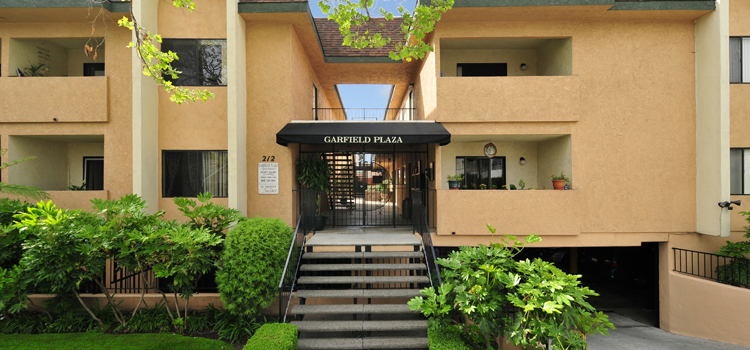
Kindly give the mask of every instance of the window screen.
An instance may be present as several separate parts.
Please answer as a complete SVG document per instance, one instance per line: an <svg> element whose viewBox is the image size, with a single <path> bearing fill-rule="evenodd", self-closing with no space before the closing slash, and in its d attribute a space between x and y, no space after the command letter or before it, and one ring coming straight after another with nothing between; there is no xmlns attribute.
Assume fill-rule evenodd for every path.
<svg viewBox="0 0 750 350"><path fill-rule="evenodd" d="M735 195L750 194L750 148L735 148L730 150L730 192Z"/></svg>
<svg viewBox="0 0 750 350"><path fill-rule="evenodd" d="M223 86L227 84L227 73L226 40L222 39L164 39L162 45L162 51L166 52L171 51L178 55L178 60L172 61L172 67L181 72L178 79L171 79L171 77L166 77L167 80L172 81L174 85L183 86Z"/></svg>
<svg viewBox="0 0 750 350"><path fill-rule="evenodd" d="M162 173L163 177L162 189L163 197L195 197L200 193L211 192L214 197L228 197L228 164L227 151L163 151L162 161L163 165Z"/></svg>

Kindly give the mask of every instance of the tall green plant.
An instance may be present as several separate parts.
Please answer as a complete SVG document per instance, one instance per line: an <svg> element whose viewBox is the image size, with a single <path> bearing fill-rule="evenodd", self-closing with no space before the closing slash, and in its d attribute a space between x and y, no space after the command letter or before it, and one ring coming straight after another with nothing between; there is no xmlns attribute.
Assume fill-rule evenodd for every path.
<svg viewBox="0 0 750 350"><path fill-rule="evenodd" d="M224 234L226 229L233 223L235 223L243 217L240 211L232 208L228 208L222 205L211 202L212 196L210 191L205 193L200 193L197 197L199 204L194 199L184 198L175 198L174 202L185 217L189 219L188 223L192 228L199 229L206 229L215 234Z"/></svg>
<svg viewBox="0 0 750 350"><path fill-rule="evenodd" d="M613 328L606 315L595 310L585 299L598 294L588 288L580 285L579 276L569 275L541 259L517 261L513 258L524 249L525 244L541 241L539 237L532 235L522 242L512 235L488 246L481 244L477 247L463 247L437 262L443 266L444 283L436 290L431 287L422 291L423 296L412 299L409 303L411 309L420 311L445 327L459 325L467 339L477 348L499 349L502 345L495 340L506 338L511 342L527 349L543 349L550 340L556 349L586 349L586 335L593 333L608 334L606 327ZM467 317L471 322L463 323L463 316ZM495 229L488 225L494 235Z"/></svg>
<svg viewBox="0 0 750 350"><path fill-rule="evenodd" d="M305 188L312 190L316 192L316 215L321 215L321 207L322 195L331 193L330 177L332 172L328 163L323 155L317 153L313 156L306 157L300 159L297 164L298 178L301 185Z"/></svg>
<svg viewBox="0 0 750 350"><path fill-rule="evenodd" d="M278 287L287 253L289 243L293 233L292 229L284 222L276 218L252 218L240 222L236 227L228 232L223 253L223 266L217 273L216 279L221 299L227 310L236 315L250 317L256 317L262 309L268 307L277 295Z"/></svg>

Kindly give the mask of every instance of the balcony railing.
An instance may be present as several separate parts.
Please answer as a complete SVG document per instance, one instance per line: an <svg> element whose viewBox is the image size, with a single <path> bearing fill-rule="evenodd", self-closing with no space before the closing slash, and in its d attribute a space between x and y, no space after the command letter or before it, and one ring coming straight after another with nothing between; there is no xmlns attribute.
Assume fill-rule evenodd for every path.
<svg viewBox="0 0 750 350"><path fill-rule="evenodd" d="M412 120L415 114L415 108L313 108L313 119L318 120L358 121L372 121L395 120Z"/></svg>
<svg viewBox="0 0 750 350"><path fill-rule="evenodd" d="M690 275L709 279L723 283L741 287L750 288L750 259L732 257L683 249L673 247L674 271Z"/></svg>

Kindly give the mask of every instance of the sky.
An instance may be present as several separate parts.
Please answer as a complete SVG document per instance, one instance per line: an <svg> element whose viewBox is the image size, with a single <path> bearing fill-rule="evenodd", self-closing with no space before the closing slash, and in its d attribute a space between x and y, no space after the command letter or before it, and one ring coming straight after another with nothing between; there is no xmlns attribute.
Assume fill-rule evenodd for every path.
<svg viewBox="0 0 750 350"><path fill-rule="evenodd" d="M391 88L391 85L361 85L339 84L338 87L342 102L345 108L387 108L387 104Z"/></svg>
<svg viewBox="0 0 750 350"><path fill-rule="evenodd" d="M387 104L391 87L391 85L348 85L340 84L338 86L344 108L387 108ZM417 0L375 0L374 7L376 10L370 13L375 17L380 17L378 8L382 7L398 16L397 7L402 6L408 9L413 9ZM312 0L308 3L315 18L326 17L320 9L317 0Z"/></svg>

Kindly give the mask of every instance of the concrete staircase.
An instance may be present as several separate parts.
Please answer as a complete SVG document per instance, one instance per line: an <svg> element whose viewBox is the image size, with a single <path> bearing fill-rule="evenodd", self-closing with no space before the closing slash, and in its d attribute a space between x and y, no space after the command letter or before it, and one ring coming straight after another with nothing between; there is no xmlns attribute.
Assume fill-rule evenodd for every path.
<svg viewBox="0 0 750 350"><path fill-rule="evenodd" d="M290 323L297 325L300 337L297 349L428 349L428 342L426 334L427 322L424 317L408 308L407 301L430 283L420 241L410 233L412 239L402 235L398 240L378 239L364 239L360 236L357 242L332 239L311 239L307 245L307 251L302 255L296 294L299 304L292 307L288 314L296 319ZM365 243L361 245L348 246L339 248L346 251L332 251L320 252L315 250L330 250L336 246L344 246L348 243Z"/></svg>

